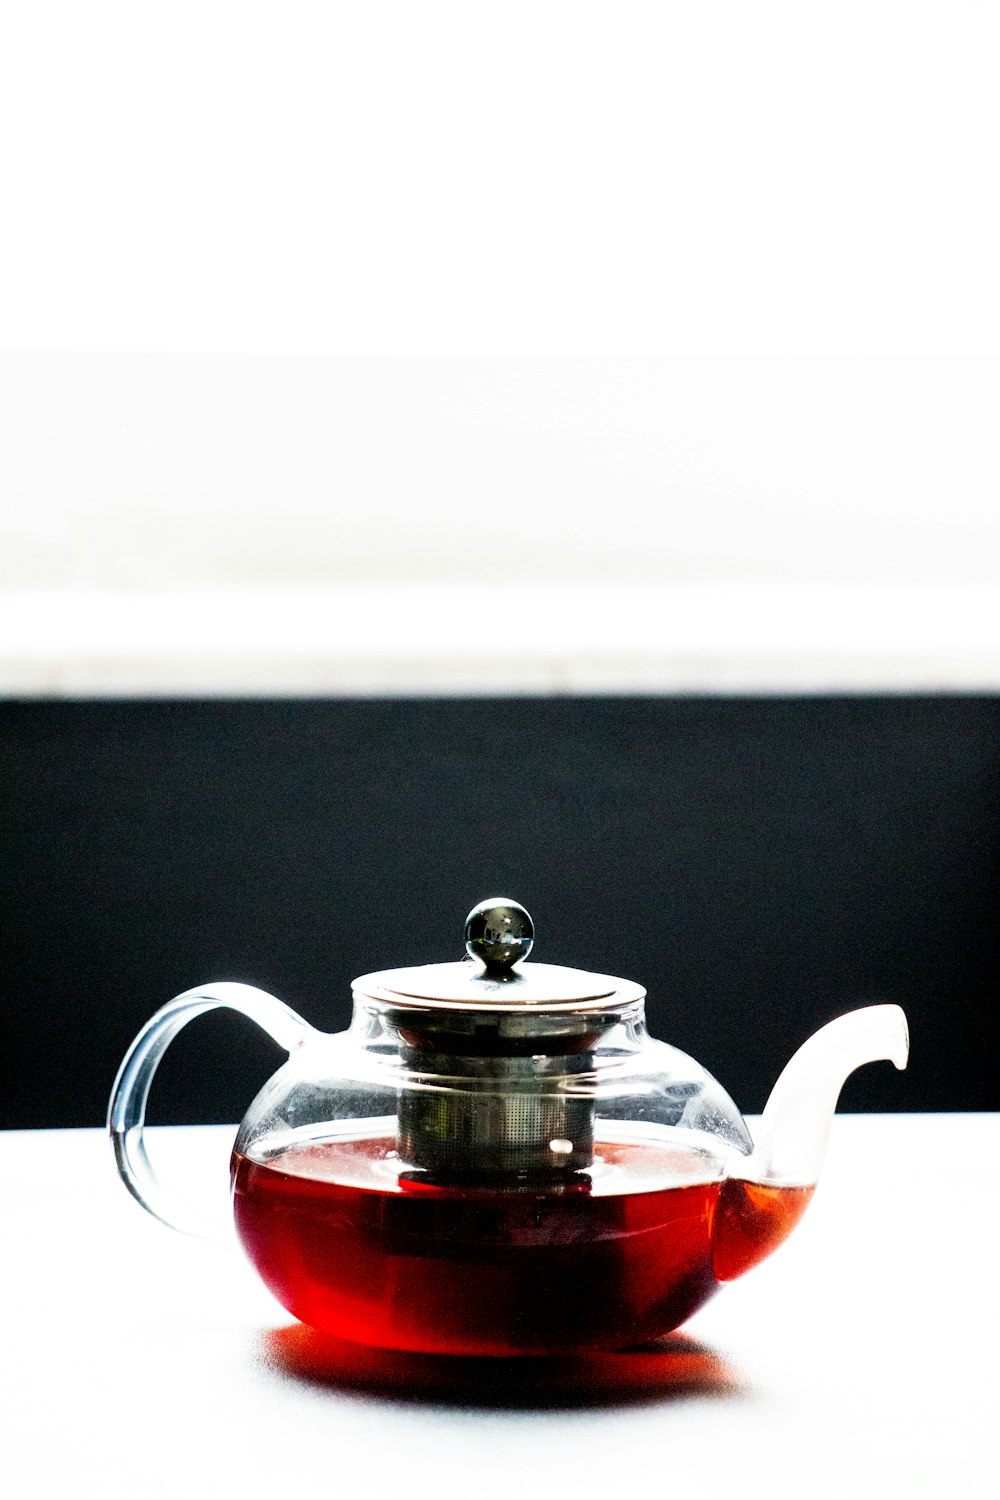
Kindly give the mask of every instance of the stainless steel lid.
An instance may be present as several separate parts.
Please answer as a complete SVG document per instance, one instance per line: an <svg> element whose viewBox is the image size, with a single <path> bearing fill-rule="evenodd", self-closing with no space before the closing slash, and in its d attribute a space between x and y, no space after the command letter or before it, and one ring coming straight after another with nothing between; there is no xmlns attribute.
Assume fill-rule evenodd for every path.
<svg viewBox="0 0 1000 1500"><path fill-rule="evenodd" d="M465 923L466 960L383 971L361 976L352 983L355 995L406 1008L487 1011L497 1014L609 1011L643 1000L646 990L631 981L571 968L526 961L534 943L534 924L526 909L508 898L491 898L476 905Z"/></svg>

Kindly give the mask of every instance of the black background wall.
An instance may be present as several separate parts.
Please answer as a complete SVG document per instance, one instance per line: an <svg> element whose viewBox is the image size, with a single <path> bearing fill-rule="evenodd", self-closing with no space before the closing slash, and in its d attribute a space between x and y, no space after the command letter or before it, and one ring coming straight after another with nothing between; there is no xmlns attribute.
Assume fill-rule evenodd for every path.
<svg viewBox="0 0 1000 1500"><path fill-rule="evenodd" d="M702 1060L747 1111L759 1109L784 1060L815 1027L854 1005L892 999L908 1009L914 1050L905 1076L880 1063L849 1080L842 1108L898 1110L998 1109L998 1069L990 1048L1000 946L1000 700L993 698L807 698L793 699L593 699L196 702L11 702L0 705L0 895L3 903L0 996L0 1125L99 1125L118 1060L143 1019L176 992L207 979L240 978L271 989L324 1029L347 1024L350 977L374 968L460 956L464 913L486 894L512 894L536 917L536 958L619 973L648 985L652 1029ZM236 1120L279 1058L250 1025L223 1013L194 1024L177 1041L157 1077L150 1118L166 1121Z"/></svg>

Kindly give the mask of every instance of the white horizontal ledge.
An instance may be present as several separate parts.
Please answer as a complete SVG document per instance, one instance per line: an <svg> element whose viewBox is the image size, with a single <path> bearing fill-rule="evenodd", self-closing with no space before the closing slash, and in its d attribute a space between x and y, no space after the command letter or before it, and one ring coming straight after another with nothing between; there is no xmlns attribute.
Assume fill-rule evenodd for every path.
<svg viewBox="0 0 1000 1500"><path fill-rule="evenodd" d="M28 591L0 594L0 694L7 697L715 693L1000 691L1000 595L994 586L692 584L632 587L480 585L471 583L166 592Z"/></svg>

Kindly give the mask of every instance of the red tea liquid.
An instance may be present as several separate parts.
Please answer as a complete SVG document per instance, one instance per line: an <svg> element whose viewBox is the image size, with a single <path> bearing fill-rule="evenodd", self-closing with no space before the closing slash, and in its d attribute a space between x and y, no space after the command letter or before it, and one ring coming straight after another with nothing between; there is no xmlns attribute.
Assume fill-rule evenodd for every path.
<svg viewBox="0 0 1000 1500"><path fill-rule="evenodd" d="M716 1209L712 1251L714 1276L721 1282L732 1280L764 1259L783 1242L802 1216L814 1192L814 1186L783 1185L770 1183L759 1184L738 1179L727 1179L722 1185Z"/></svg>
<svg viewBox="0 0 1000 1500"><path fill-rule="evenodd" d="M248 1254L271 1291L292 1314L313 1327L363 1344L436 1353L508 1355L560 1353L626 1347L665 1333L687 1319L717 1287L774 1249L802 1213L812 1189L767 1187L714 1180L714 1163L709 1153L637 1143L599 1145L594 1168L556 1189L439 1186L406 1174L389 1138L295 1144L261 1162L233 1155L234 1210L237 1229Z"/></svg>

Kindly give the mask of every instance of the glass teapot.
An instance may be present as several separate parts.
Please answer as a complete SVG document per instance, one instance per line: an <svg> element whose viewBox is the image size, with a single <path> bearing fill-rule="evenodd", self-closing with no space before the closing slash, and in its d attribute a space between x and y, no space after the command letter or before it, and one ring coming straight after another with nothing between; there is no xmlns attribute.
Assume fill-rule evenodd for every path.
<svg viewBox="0 0 1000 1500"><path fill-rule="evenodd" d="M866 1062L887 1058L903 1069L909 1052L905 1016L895 1004L856 1009L820 1029L791 1057L769 1098L754 1141L732 1100L705 1070L682 1052L647 1035L642 987L630 981L526 960L534 942L531 918L516 902L496 898L476 906L466 921L466 960L370 974L355 980L350 1030L333 1036L315 1030L278 999L246 984L219 983L188 990L154 1014L130 1048L113 1087L108 1119L119 1173L145 1209L176 1229L203 1234L211 1227L175 1212L152 1173L143 1142L144 1111L152 1076L170 1041L191 1018L217 1007L233 1008L254 1020L290 1055L253 1101L238 1131L230 1166L235 1227L249 1258L278 1301L305 1324L359 1343L414 1351L479 1355L554 1354L628 1347L674 1330L724 1284L764 1258L788 1236L813 1196L839 1091L848 1074Z"/></svg>

